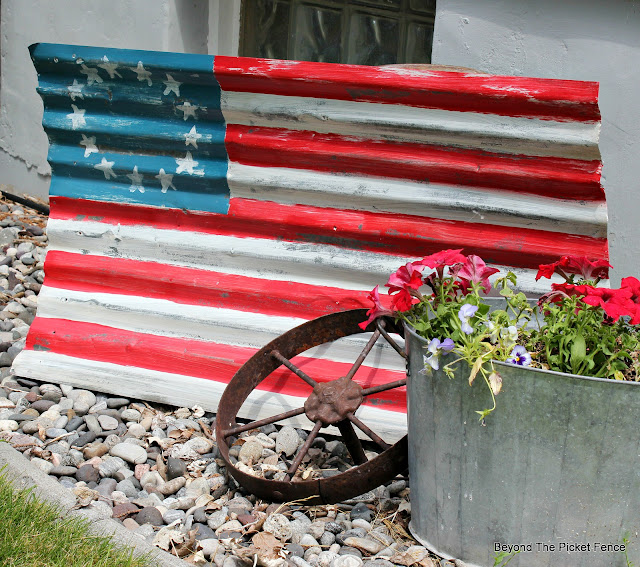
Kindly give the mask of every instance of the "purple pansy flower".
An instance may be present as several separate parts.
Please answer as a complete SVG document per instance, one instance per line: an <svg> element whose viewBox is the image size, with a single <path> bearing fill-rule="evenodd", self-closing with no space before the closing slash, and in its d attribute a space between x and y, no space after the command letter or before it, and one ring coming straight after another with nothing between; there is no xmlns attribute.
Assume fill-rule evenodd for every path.
<svg viewBox="0 0 640 567"><path fill-rule="evenodd" d="M455 345L452 339L448 338L441 342L439 339L435 338L430 341L427 349L432 355L428 357L424 355L424 363L429 365L432 369L437 370L439 369L439 359L442 353L447 353L452 351Z"/></svg>
<svg viewBox="0 0 640 567"><path fill-rule="evenodd" d="M473 329L469 323L469 319L474 316L477 310L478 310L478 306L466 303L462 306L459 311L458 316L462 324L461 329L465 334L469 334L473 333Z"/></svg>
<svg viewBox="0 0 640 567"><path fill-rule="evenodd" d="M518 345L513 348L509 358L505 361L512 364L524 366L529 366L532 360L531 356L523 346Z"/></svg>

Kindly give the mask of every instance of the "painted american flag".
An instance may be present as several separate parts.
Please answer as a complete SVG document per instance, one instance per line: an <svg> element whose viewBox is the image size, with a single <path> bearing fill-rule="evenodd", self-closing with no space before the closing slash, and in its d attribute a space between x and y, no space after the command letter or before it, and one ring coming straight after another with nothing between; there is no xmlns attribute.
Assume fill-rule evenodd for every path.
<svg viewBox="0 0 640 567"><path fill-rule="evenodd" d="M524 289L536 293L535 266L567 254L607 259L607 212L600 180L598 85L587 82L495 76L483 74L165 53L37 43L31 49L44 105L43 124L50 141L49 161L53 172L50 194L49 249L37 316L13 368L18 374L158 401L215 408L226 383L248 358L270 340L302 322L343 309L368 307L367 293L403 263L445 248L459 248L517 272ZM299 406L308 386L282 369L256 391L245 409L246 416L261 417ZM295 362L319 380L344 375L363 343L353 337L303 355ZM398 438L406 428L403 392L390 391L373 398L358 411L391 438ZM355 377L368 386L394 381L404 374L404 364L390 348L380 345Z"/></svg>

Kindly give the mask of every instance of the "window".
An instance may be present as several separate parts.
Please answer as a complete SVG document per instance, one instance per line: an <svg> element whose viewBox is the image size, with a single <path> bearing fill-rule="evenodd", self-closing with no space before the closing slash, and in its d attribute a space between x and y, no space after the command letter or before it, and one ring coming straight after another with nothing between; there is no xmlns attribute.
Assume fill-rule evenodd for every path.
<svg viewBox="0 0 640 567"><path fill-rule="evenodd" d="M379 65L399 63L430 63L436 0L243 0L242 9L240 55L256 57L370 65Z"/></svg>

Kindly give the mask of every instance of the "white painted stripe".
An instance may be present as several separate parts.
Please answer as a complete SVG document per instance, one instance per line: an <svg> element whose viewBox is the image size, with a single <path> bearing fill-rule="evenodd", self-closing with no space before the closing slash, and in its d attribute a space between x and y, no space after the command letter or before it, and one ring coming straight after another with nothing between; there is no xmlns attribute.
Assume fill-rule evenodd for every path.
<svg viewBox="0 0 640 567"><path fill-rule="evenodd" d="M222 91L221 106L226 123L312 131L410 142L452 146L515 154L561 157L588 160L600 159L598 144L601 123L560 122L538 118L512 117L489 114L410 107L397 104L368 103L318 98Z"/></svg>
<svg viewBox="0 0 640 567"><path fill-rule="evenodd" d="M306 170L271 167L250 166L229 161L228 180L231 196L292 204L386 213L402 214L518 228L526 228L607 238L607 209L605 203L555 199L504 191L468 188L439 184L411 182L405 180L331 174Z"/></svg>
<svg viewBox="0 0 640 567"><path fill-rule="evenodd" d="M76 358L44 351L23 351L16 358L13 367L16 374L46 381L57 381L75 386L137 399L142 399L172 405L178 401L182 406L191 407L197 404L208 411L216 412L219 400L225 388L225 383L162 372ZM257 420L302 406L305 399L272 392L255 390L241 409L240 417ZM406 434L406 414L361 405L356 415L371 427L388 442L394 442ZM310 422L303 415L289 422L300 427L311 428Z"/></svg>
<svg viewBox="0 0 640 567"><path fill-rule="evenodd" d="M368 292L376 285L384 286L390 275L402 265L418 258L396 256L353 250L322 244L296 243L263 239L229 237L199 233L195 236L181 231L158 229L146 226L113 225L88 221L80 222L50 218L47 227L52 249L75 253L136 260L236 274L263 279L286 281L358 291ZM537 270L516 268L494 265L504 273L510 270L518 275L518 288L536 296L549 290L547 280L535 281Z"/></svg>
<svg viewBox="0 0 640 567"><path fill-rule="evenodd" d="M79 222L50 218L47 227L52 249L76 253L163 263L168 265L188 267L272 280L280 280L368 292L377 284L383 285L400 265L415 259L363 251L345 249L331 245L290 242L266 239L244 238L161 229L145 226L113 225L89 221Z"/></svg>
<svg viewBox="0 0 640 567"><path fill-rule="evenodd" d="M282 334L307 321L301 318L283 317L196 305L180 304L166 300L134 296L78 291L56 288L44 285L38 297L38 317L57 318L108 326L130 331L168 337L190 339L259 349ZM371 334L365 333L306 351L301 356L352 364L362 350ZM368 364L379 368L404 371L404 360L381 338L367 358ZM405 345L401 338L397 337L400 346Z"/></svg>

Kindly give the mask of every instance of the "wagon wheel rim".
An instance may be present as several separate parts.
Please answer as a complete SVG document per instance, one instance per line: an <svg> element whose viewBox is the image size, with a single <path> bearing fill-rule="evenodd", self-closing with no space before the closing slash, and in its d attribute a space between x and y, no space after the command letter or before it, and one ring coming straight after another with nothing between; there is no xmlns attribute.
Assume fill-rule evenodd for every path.
<svg viewBox="0 0 640 567"><path fill-rule="evenodd" d="M404 386L406 379L364 389L351 379L379 338L387 342L401 355L407 357L391 336L390 332L404 337L403 328L390 317L382 317L373 322L363 331L357 324L366 319L366 309L357 309L328 315L305 323L276 338L251 357L237 372L227 386L220 400L216 424L216 437L220 453L230 475L248 491L264 499L291 501L303 499L310 504L340 502L377 487L407 470L408 464L406 435L394 444L388 444L354 414L360 404L353 402L351 406L339 403L339 408L331 407L323 414L323 400L336 394L323 395L322 389L337 388L339 399L347 388L346 398L358 399L358 387L362 398L387 390ZM306 441L294 455L285 480L275 480L255 477L235 467L230 460L228 438L264 425L306 413L314 426ZM283 365L291 370L291 379L302 380L314 388L304 406L239 426L236 421L238 412L252 391L274 371ZM320 383L289 361L310 348L363 332L373 332L372 337L345 376ZM355 465L344 472L327 478L291 481L316 435L326 425L334 425L338 427ZM355 429L359 429L383 451L379 454L367 460ZM306 403L315 396L314 403ZM333 386L326 385L342 382Z"/></svg>

